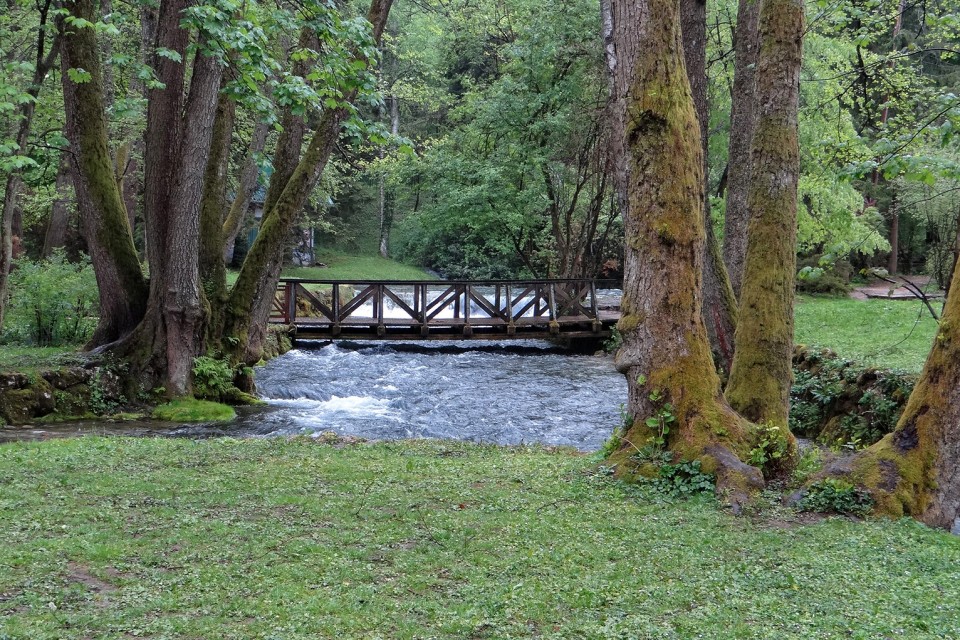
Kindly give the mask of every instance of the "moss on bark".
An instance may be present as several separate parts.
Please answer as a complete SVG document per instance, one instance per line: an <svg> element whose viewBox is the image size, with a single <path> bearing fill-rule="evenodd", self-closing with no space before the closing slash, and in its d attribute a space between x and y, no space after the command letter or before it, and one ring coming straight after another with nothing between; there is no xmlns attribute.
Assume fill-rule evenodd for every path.
<svg viewBox="0 0 960 640"><path fill-rule="evenodd" d="M684 459L701 459L703 469L717 474L720 491L731 490L735 501L742 500L746 492L764 485L759 470L740 462L751 446L751 426L728 407L722 396L702 316L702 269L706 236L703 217L703 163L701 139L683 59L678 3L672 0L649 0L635 3L617 3L614 7L614 33L618 57L614 83L618 100L617 117L623 135L617 138L619 160L625 164L618 185L625 197L625 279L620 330L625 341L617 356L617 368L626 375L628 384L628 412L634 424L625 434L623 446L610 457L625 477L636 472L635 452L656 436L645 420L667 410L676 420L663 444Z"/></svg>
<svg viewBox="0 0 960 640"><path fill-rule="evenodd" d="M793 441L787 427L792 369L797 193L799 170L798 119L799 83L804 27L803 3L798 0L764 0L760 8L759 27L761 42L755 78L757 118L752 145L751 183L749 197L750 222L736 338L737 347L725 396L732 407L751 421L776 425Z"/></svg>
<svg viewBox="0 0 960 640"><path fill-rule="evenodd" d="M921 376L894 431L879 442L849 460L839 462L826 470L825 475L846 476L869 491L874 498L876 513L897 517L908 514L932 526L950 528L960 516L960 267L955 271L939 329Z"/></svg>

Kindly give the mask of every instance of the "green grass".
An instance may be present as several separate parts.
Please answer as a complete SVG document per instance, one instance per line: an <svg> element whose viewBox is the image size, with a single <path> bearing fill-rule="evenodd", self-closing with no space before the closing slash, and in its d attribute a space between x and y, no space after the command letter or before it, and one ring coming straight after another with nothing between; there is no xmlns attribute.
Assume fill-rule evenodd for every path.
<svg viewBox="0 0 960 640"><path fill-rule="evenodd" d="M328 267L286 267L282 273L282 277L327 280L432 280L436 278L420 268L383 258L378 255L356 256L330 252L318 255L318 261L324 263ZM227 278L228 284L232 285L236 280L238 272L228 272Z"/></svg>
<svg viewBox="0 0 960 640"><path fill-rule="evenodd" d="M223 422L233 420L236 416L236 412L232 407L219 403L189 398L176 400L156 407L151 415L154 419L172 422L196 423L207 422Z"/></svg>
<svg viewBox="0 0 960 640"><path fill-rule="evenodd" d="M567 453L443 442L332 446L305 440L196 440L93 438L0 445L0 637L21 639L222 638L227 639L602 638L960 638L960 539L905 521L854 522L834 518L812 525L729 516L709 498L674 503L590 473L591 460Z"/></svg>
<svg viewBox="0 0 960 640"><path fill-rule="evenodd" d="M795 331L797 344L830 348L843 357L859 361L867 365L919 372L931 347L937 325L921 302L871 299L865 301L843 298L799 296L795 312Z"/></svg>
<svg viewBox="0 0 960 640"><path fill-rule="evenodd" d="M1 345L0 350L0 371L12 371L25 372L56 368L62 366L78 364L80 357L77 352L79 347L75 346L59 347L37 347L14 345Z"/></svg>
<svg viewBox="0 0 960 640"><path fill-rule="evenodd" d="M318 261L328 265L322 268L312 267L288 267L283 272L284 277L293 277L332 280L357 279L366 280L431 280L436 278L419 268L375 255L359 256L328 252L318 254Z"/></svg>

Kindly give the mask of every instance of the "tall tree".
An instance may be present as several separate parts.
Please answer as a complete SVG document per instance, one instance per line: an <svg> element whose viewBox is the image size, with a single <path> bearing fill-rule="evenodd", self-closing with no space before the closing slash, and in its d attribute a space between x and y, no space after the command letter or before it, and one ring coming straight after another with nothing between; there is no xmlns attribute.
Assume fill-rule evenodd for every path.
<svg viewBox="0 0 960 640"><path fill-rule="evenodd" d="M340 128L350 113L349 104L357 96L360 86L344 87L342 104L325 109L304 153L285 180L279 178L280 171L276 163L265 205L263 221L256 239L249 252L231 293L226 311L226 334L236 339L231 349L237 358L249 362L260 360L267 323L283 260L284 246L298 215L316 184L331 155L340 135ZM368 21L372 27L372 40L368 46L358 48L352 61L365 67L373 63L374 45L379 42L385 28L393 0L372 0L367 16Z"/></svg>
<svg viewBox="0 0 960 640"><path fill-rule="evenodd" d="M747 231L750 215L748 208L751 170L751 148L755 122L755 73L759 48L758 25L761 0L739 0L734 40L734 81L732 89L727 177L727 190L724 229L723 256L734 292L739 300L747 247Z"/></svg>
<svg viewBox="0 0 960 640"><path fill-rule="evenodd" d="M737 347L726 395L732 407L753 422L777 424L787 433L790 388L792 380L793 312L796 264L797 187L800 168L798 132L799 86L805 20L803 0L762 0L759 22L760 48L756 73L756 128L753 136L749 209L751 213L737 334Z"/></svg>
<svg viewBox="0 0 960 640"><path fill-rule="evenodd" d="M148 289L134 245L127 215L114 174L113 160L109 152L107 125L105 115L102 68L94 24L96 20L93 0L78 0L64 4L70 16L61 20L60 27L62 40L61 73L66 123L65 128L74 165L74 186L84 234L99 287L100 309L98 325L91 340L92 347L114 342L134 329L143 317L146 307Z"/></svg>
<svg viewBox="0 0 960 640"><path fill-rule="evenodd" d="M101 325L93 340L129 360L134 372L132 380L149 386L162 382L171 396L190 394L193 358L225 342L245 354L249 327L265 331L266 313L244 320L244 330L236 340L224 341L219 313L226 301L222 256L224 252L225 176L233 106L220 89L228 56L233 74L250 74L236 83L248 87L274 68L265 44L265 32L249 20L256 19L255 5L241 9L230 3L195 4L192 0L173 0L143 14L144 36L152 38L154 80L149 85L144 153L146 184L144 210L150 276L149 289L133 247L130 228L106 143L103 77L97 44L97 21L92 0L68 1L69 16L64 19L64 88L69 135L79 169L76 185L102 297ZM300 144L292 145L291 170L275 172L272 204L260 236L269 255L280 252L292 222L314 186L361 88L369 96L368 65L391 3L385 0L374 0L370 18L375 22L373 39L361 22L340 21L337 9L324 4L315 4L316 16L304 7L306 30L328 30L345 42L326 41L324 66L309 72L329 83L321 89L329 106L317 126L306 156L299 160ZM231 303L268 308L278 273L255 251L253 264L247 264ZM277 88L290 112L307 110L293 95L310 94L302 80L284 80L288 84ZM355 46L352 56L343 52Z"/></svg>
<svg viewBox="0 0 960 640"><path fill-rule="evenodd" d="M703 309L704 321L715 358L725 371L729 372L732 363L737 313L737 303L713 227L710 208L709 194L709 125L710 113L708 97L707 58L706 50L707 28L706 0L681 0L681 25L685 63L690 82L693 100L700 127L703 163L703 216L706 235L706 241L703 262Z"/></svg>
<svg viewBox="0 0 960 640"><path fill-rule="evenodd" d="M703 212L703 163L700 133L684 63L680 24L680 0L615 0L612 4L616 60L615 89L618 132L615 142L626 183L619 186L626 199L625 223L626 231L625 275L620 326L624 343L617 355L617 368L627 376L629 409L634 424L623 437L629 443L612 460L625 463L636 449L656 436L646 421L667 412L675 422L665 438L667 446L685 458L700 458L708 470L717 472L720 486L736 491L763 485L758 469L742 463L736 453L745 455L749 448L750 426L728 407L722 395L701 314L702 265L705 240Z"/></svg>

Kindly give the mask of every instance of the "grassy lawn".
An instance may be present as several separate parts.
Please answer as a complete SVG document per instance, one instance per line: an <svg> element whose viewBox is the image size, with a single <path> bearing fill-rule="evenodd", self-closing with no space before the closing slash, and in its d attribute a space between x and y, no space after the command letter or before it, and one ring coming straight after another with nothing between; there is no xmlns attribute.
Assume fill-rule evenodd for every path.
<svg viewBox="0 0 960 640"><path fill-rule="evenodd" d="M733 519L707 498L675 503L591 474L589 458L532 448L510 449L449 442L413 442L339 447L303 440L88 439L0 445L0 638L30 639L211 638L261 639L554 638L960 638L960 539L904 520L857 523L838 518L801 526L786 513Z"/></svg>
<svg viewBox="0 0 960 640"><path fill-rule="evenodd" d="M67 365L77 364L80 358L78 354L79 346L57 347L37 347L13 345L1 345L0 350L0 371L8 371L29 372L55 368Z"/></svg>
<svg viewBox="0 0 960 640"><path fill-rule="evenodd" d="M328 266L323 268L313 267L288 267L282 274L287 277L333 280L351 279L372 280L432 280L436 278L428 274L420 268L400 263L377 255L367 256L350 256L338 254L319 255L319 260Z"/></svg>
<svg viewBox="0 0 960 640"><path fill-rule="evenodd" d="M436 278L419 268L381 257L377 255L355 256L336 253L318 255L318 260L328 266L324 267L286 267L282 273L282 277L329 280L432 280ZM235 282L238 274L235 270L227 273L227 281L230 286Z"/></svg>
<svg viewBox="0 0 960 640"><path fill-rule="evenodd" d="M795 316L796 343L830 348L845 358L857 360L867 365L901 369L919 373L931 347L937 324L919 301L884 300L874 299L863 301L845 298L830 298L799 296L797 302Z"/></svg>

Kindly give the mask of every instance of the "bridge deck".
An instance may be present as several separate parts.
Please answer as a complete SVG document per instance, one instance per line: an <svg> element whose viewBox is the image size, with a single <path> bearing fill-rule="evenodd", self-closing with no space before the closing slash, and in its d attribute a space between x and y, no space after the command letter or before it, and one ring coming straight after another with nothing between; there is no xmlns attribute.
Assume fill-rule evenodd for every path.
<svg viewBox="0 0 960 640"><path fill-rule="evenodd" d="M557 336L569 338L607 338L619 317L619 310L599 298L595 281L585 280L490 281L486 282L416 281L334 281L283 279L278 289L271 321L295 326L297 337L322 339L387 340L502 340Z"/></svg>

